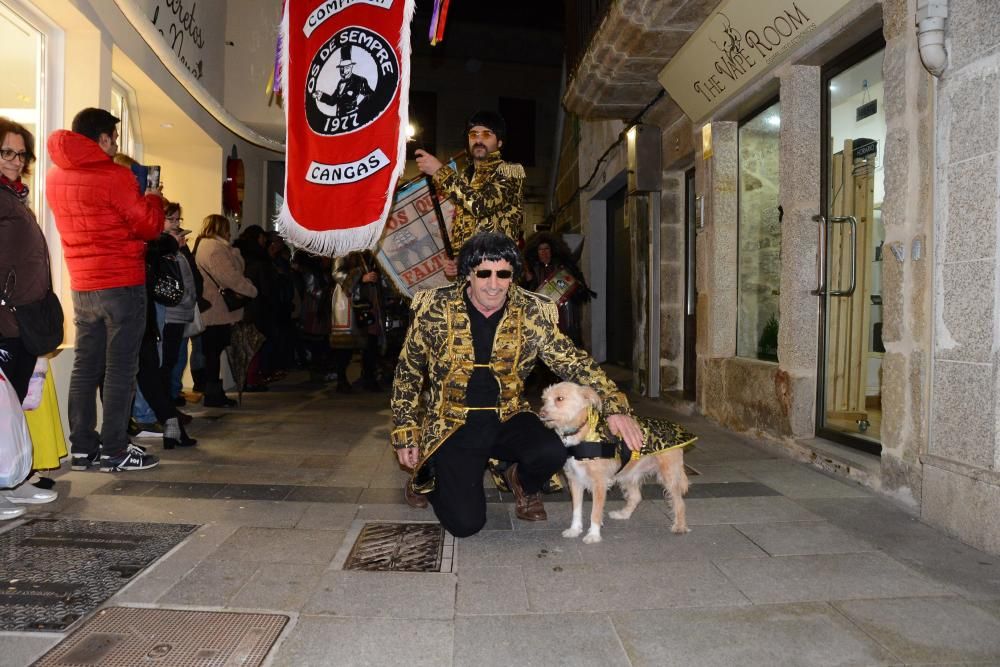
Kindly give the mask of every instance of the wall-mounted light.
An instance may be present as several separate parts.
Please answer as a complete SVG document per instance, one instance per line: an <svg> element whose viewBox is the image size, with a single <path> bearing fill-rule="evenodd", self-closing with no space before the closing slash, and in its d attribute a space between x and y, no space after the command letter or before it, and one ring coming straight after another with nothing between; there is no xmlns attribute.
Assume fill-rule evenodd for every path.
<svg viewBox="0 0 1000 667"><path fill-rule="evenodd" d="M711 122L703 126L701 130L702 140L702 155L703 159L708 159L713 156L712 137Z"/></svg>
<svg viewBox="0 0 1000 667"><path fill-rule="evenodd" d="M406 135L408 140L413 140L418 132L418 127L411 123L407 125Z"/></svg>

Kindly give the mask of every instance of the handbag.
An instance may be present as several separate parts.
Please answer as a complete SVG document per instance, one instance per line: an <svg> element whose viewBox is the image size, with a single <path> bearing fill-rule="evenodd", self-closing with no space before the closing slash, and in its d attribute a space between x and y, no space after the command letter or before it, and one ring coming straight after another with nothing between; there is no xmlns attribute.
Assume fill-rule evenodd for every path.
<svg viewBox="0 0 1000 667"><path fill-rule="evenodd" d="M205 330L205 325L201 316L199 308L194 308L194 319L186 324L183 333L183 337L187 338L191 338L200 334Z"/></svg>
<svg viewBox="0 0 1000 667"><path fill-rule="evenodd" d="M18 325L20 339L28 353L35 356L43 356L56 350L63 340L64 332L64 316L61 304L51 288L51 277L45 297L35 302L15 306L8 302L16 284L16 272L11 268L6 278L3 291L0 295L0 305L9 309L14 315ZM48 253L46 252L47 268L48 266Z"/></svg>
<svg viewBox="0 0 1000 667"><path fill-rule="evenodd" d="M32 463L32 443L20 401L14 388L4 373L0 369L0 488L11 488L21 483L30 474Z"/></svg>
<svg viewBox="0 0 1000 667"><path fill-rule="evenodd" d="M207 270L204 271L215 284L223 298L225 305L230 312L238 310L244 307L251 299L251 297L246 296L231 289L222 287Z"/></svg>
<svg viewBox="0 0 1000 667"><path fill-rule="evenodd" d="M165 255L161 255L156 262L152 291L153 297L156 302L168 307L177 306L182 301L184 294L184 288L182 276L176 258Z"/></svg>

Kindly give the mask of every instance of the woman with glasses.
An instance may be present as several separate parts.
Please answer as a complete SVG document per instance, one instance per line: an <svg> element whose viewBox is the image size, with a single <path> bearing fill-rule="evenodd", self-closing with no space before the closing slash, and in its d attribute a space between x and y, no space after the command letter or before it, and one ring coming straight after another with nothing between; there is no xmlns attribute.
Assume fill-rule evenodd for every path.
<svg viewBox="0 0 1000 667"><path fill-rule="evenodd" d="M22 179L30 174L30 168L35 159L33 135L23 126L4 117L0 117L0 209L0 303L0 368L22 402L25 398L37 358L25 348L13 309L43 299L51 287L47 246L41 229L28 205L29 189ZM0 520L16 518L25 512L22 503L39 503L53 501L58 494L25 483L14 489L0 489Z"/></svg>

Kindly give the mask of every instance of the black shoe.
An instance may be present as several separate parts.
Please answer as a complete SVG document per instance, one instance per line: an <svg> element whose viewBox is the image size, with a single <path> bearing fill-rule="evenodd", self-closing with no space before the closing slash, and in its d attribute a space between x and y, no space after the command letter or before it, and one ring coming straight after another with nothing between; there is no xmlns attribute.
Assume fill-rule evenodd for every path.
<svg viewBox="0 0 1000 667"><path fill-rule="evenodd" d="M186 399L182 396L179 395L173 399L174 406L179 407L184 407L187 403Z"/></svg>
<svg viewBox="0 0 1000 667"><path fill-rule="evenodd" d="M78 471L86 471L93 467L99 466L100 452L95 452L91 454L78 454L74 453L71 458L71 469Z"/></svg>
<svg viewBox="0 0 1000 667"><path fill-rule="evenodd" d="M101 466L100 468L102 472L115 472L144 470L157 466L159 463L159 459L151 454L140 453L133 449L126 449L123 453L113 456L101 456Z"/></svg>
<svg viewBox="0 0 1000 667"><path fill-rule="evenodd" d="M180 439L176 439L164 437L163 440L163 446L165 450L171 450L177 447L192 447L197 445L197 440L186 436L185 434Z"/></svg>
<svg viewBox="0 0 1000 667"><path fill-rule="evenodd" d="M233 408L237 406L237 401L229 398L223 394L221 397L212 397L206 396L203 402L204 407Z"/></svg>
<svg viewBox="0 0 1000 667"><path fill-rule="evenodd" d="M50 490L55 486L55 481L51 478L46 477L42 476L35 476L38 478L31 482L32 485L38 488L46 490Z"/></svg>

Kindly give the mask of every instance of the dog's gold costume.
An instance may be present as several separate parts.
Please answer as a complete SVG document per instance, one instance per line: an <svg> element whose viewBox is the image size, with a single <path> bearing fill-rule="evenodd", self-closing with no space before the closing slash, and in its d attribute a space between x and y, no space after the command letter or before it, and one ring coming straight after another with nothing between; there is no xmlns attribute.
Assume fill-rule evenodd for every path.
<svg viewBox="0 0 1000 667"><path fill-rule="evenodd" d="M432 177L438 192L446 194L456 202L456 212L452 223L451 242L456 256L464 243L476 233L487 231L501 233L516 241L520 236L523 217L523 186L526 175L521 164L504 162L498 150L480 162L476 163L471 181L447 166L442 166Z"/></svg>
<svg viewBox="0 0 1000 667"><path fill-rule="evenodd" d="M464 281L456 284L418 292L412 301L413 319L396 368L391 405L395 427L389 438L395 449L416 445L420 446L420 461L414 471L414 476L435 450L466 421L467 410L465 406L466 388L473 371L475 358L469 316L463 295L466 285ZM627 399L587 353L575 347L571 340L559 331L557 307L549 298L511 285L505 311L497 328L490 365L499 386L498 413L501 421L531 409L522 395L525 381L538 358L560 376L593 387L601 397L605 414L632 414ZM421 396L425 370L429 381L424 404Z"/></svg>
<svg viewBox="0 0 1000 667"><path fill-rule="evenodd" d="M619 470L631 461L671 449L679 448L690 449L698 438L678 424L665 419L634 416L642 432L643 440L642 448L637 452L629 450L622 440L612 435L604 416L599 414L592 408L589 413L587 427L590 434L581 445L607 443L615 445L613 456L619 462ZM594 451L593 458L612 458L612 457L596 453L597 449L592 447L588 450ZM591 456L578 456L574 448L570 448L571 455L580 458L590 458Z"/></svg>

